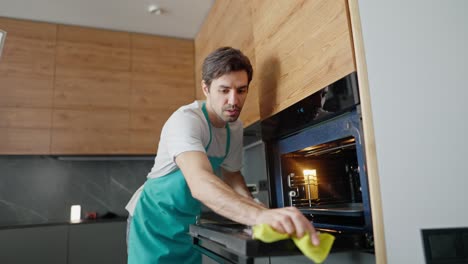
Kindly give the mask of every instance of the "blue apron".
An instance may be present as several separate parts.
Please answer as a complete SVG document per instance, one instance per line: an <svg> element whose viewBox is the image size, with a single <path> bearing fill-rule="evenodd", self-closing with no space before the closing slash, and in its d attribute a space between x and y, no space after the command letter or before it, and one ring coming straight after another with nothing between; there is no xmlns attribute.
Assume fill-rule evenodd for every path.
<svg viewBox="0 0 468 264"><path fill-rule="evenodd" d="M135 208L130 228L128 247L128 264L175 264L180 263L201 264L201 254L192 247L192 240L189 234L189 225L196 223L196 217L201 213L201 203L192 196L190 190L180 169L163 176L146 180L143 190ZM229 151L230 145L230 130L228 124L226 124L227 136L226 151L223 157L208 157L214 172L218 171ZM209 126L210 137L208 145L204 148L207 153L212 139L211 126L205 104L203 104L202 110Z"/></svg>

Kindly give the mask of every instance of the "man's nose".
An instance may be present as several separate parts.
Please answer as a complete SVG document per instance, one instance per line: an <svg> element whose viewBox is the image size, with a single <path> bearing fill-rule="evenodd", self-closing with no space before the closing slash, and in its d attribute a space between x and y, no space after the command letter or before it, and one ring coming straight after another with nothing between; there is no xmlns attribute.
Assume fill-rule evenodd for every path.
<svg viewBox="0 0 468 264"><path fill-rule="evenodd" d="M229 94L228 100L228 104L233 105L238 105L239 101L239 96L237 92L233 90Z"/></svg>

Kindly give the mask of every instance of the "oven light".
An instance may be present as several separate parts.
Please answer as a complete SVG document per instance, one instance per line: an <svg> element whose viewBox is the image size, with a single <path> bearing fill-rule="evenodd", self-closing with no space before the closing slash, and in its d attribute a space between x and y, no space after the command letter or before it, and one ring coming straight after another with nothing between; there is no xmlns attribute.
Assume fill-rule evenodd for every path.
<svg viewBox="0 0 468 264"><path fill-rule="evenodd" d="M308 170L303 170L303 172L305 183L307 187L307 197L309 200L310 206L313 199L318 199L318 186L317 171L314 169L310 169L312 170L306 169Z"/></svg>
<svg viewBox="0 0 468 264"><path fill-rule="evenodd" d="M304 177L311 178L316 178L317 174L316 175L316 170L314 169L312 170L303 170L303 173Z"/></svg>

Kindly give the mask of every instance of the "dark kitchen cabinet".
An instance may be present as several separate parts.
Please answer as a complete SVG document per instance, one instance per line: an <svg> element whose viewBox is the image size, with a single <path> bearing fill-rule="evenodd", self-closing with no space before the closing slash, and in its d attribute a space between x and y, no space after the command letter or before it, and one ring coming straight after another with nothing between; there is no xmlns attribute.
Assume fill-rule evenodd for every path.
<svg viewBox="0 0 468 264"><path fill-rule="evenodd" d="M67 233L68 227L65 225L57 225L55 226L27 227L23 228L5 229L0 229L0 263L29 264L34 263L62 264L67 263Z"/></svg>
<svg viewBox="0 0 468 264"><path fill-rule="evenodd" d="M80 264L84 263L91 264L124 264L127 262L126 245L126 221L119 221L121 222L101 223L89 224L71 225L69 229L69 239L68 260L68 264Z"/></svg>
<svg viewBox="0 0 468 264"><path fill-rule="evenodd" d="M345 252L331 253L324 262L326 264L376 264L375 257L373 254L351 251L349 252ZM285 263L294 264L306 264L313 263L307 257L303 256L290 256L286 257L270 257L270 264L281 264Z"/></svg>
<svg viewBox="0 0 468 264"><path fill-rule="evenodd" d="M0 229L0 263L28 264L33 263L62 264L123 264L127 262L126 245L126 221L108 221L104 222L97 222L74 224L41 225L6 228Z"/></svg>

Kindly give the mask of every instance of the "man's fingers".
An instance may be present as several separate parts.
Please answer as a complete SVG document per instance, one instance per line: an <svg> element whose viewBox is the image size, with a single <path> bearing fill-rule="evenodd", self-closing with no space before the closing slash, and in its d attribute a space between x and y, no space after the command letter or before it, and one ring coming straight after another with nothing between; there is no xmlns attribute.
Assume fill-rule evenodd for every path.
<svg viewBox="0 0 468 264"><path fill-rule="evenodd" d="M295 235L300 239L307 231L310 235L312 244L318 246L320 242L316 230L312 224L297 208L293 207L286 207L288 208L274 209L266 210L262 218L266 220L266 221L262 223L268 223L274 229L278 232L282 233L286 233L291 235Z"/></svg>
<svg viewBox="0 0 468 264"><path fill-rule="evenodd" d="M320 242L317 232L313 232L312 234L311 232L311 241L313 245L317 246L321 243Z"/></svg>
<svg viewBox="0 0 468 264"><path fill-rule="evenodd" d="M275 230L280 233L287 233L283 227L281 223L282 222L273 222L275 223L271 223L270 226Z"/></svg>

